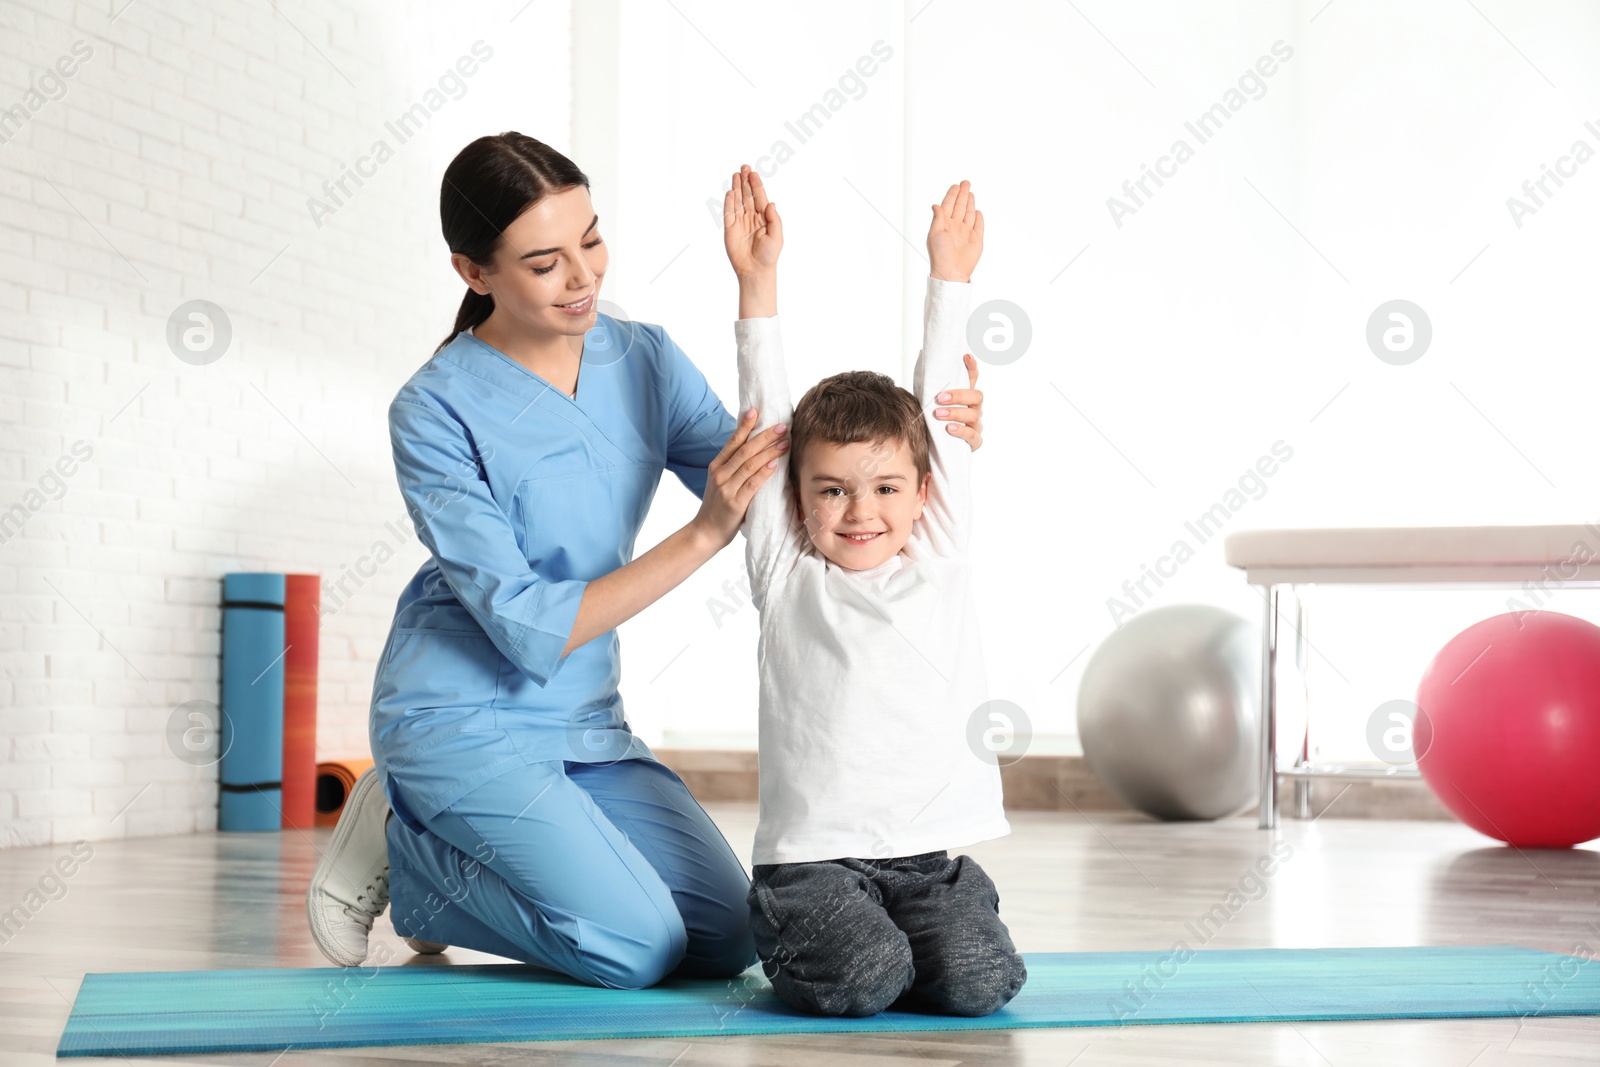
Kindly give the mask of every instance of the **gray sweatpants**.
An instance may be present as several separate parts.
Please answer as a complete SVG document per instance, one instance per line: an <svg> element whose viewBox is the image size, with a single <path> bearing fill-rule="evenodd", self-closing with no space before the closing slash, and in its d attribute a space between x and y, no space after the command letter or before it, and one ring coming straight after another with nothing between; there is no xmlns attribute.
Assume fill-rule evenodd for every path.
<svg viewBox="0 0 1600 1067"><path fill-rule="evenodd" d="M1026 980L1026 968L998 914L998 895L992 880L968 855L951 858L941 851L891 859L847 859L754 866L749 900L751 929L764 971L779 996L794 1009L827 1015L868 1016L906 997L907 1005L967 1016L989 1015L1009 1002Z"/></svg>

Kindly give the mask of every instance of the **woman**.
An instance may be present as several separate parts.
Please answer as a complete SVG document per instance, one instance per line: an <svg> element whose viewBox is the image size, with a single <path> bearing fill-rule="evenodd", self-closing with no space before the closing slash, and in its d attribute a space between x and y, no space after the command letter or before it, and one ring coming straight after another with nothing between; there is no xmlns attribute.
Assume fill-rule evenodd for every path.
<svg viewBox="0 0 1600 1067"><path fill-rule="evenodd" d="M457 945L545 966L592 984L621 988L649 986L668 975L733 976L757 961L747 921L748 876L721 834L673 772L657 761L624 719L616 627L670 590L734 539L748 503L787 446L780 426L753 435L755 411L735 423L693 364L659 326L617 320L595 309L608 259L583 173L567 158L532 138L511 131L470 143L446 168L440 214L453 265L468 287L453 333L399 391L388 412L399 487L430 557L402 593L375 680L370 735L376 766L357 782L308 890L308 914L316 943L333 962L349 966L365 960L370 926L393 896L395 929L420 953ZM703 500L693 521L635 560L633 543L665 468ZM981 443L981 392L954 391L949 425L975 448Z"/></svg>

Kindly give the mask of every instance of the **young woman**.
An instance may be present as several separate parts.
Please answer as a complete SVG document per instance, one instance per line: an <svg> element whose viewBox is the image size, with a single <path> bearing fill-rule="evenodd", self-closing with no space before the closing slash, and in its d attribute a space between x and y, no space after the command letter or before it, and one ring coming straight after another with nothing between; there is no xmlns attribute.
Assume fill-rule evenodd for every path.
<svg viewBox="0 0 1600 1067"><path fill-rule="evenodd" d="M608 259L583 173L564 156L532 138L512 132L473 141L445 169L440 214L453 265L468 287L453 333L399 391L388 412L399 487L430 557L402 593L376 675L369 730L376 766L358 781L308 888L308 918L319 949L346 967L366 959L368 932L392 896L394 929L419 953L457 945L545 966L592 984L631 989L669 975L731 977L757 961L747 919L748 877L727 842L680 781L628 728L620 695L617 626L665 594L734 539L750 500L787 444L780 426L753 435L755 411L735 422L684 353L659 326L618 320L596 310ZM703 500L694 520L636 559L633 544L665 468ZM975 448L981 444L981 392L969 388L950 394L949 427Z"/></svg>

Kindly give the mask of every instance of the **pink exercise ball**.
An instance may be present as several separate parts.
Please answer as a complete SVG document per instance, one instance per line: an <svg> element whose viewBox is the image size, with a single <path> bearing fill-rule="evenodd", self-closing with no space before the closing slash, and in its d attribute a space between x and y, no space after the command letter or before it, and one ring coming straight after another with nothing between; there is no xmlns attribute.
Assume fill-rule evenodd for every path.
<svg viewBox="0 0 1600 1067"><path fill-rule="evenodd" d="M1437 797L1461 821L1488 836L1522 848L1566 848L1600 836L1600 648L1600 627L1568 615L1545 610L1501 614L1474 624L1449 641L1433 659L1419 683L1413 742L1422 776Z"/></svg>

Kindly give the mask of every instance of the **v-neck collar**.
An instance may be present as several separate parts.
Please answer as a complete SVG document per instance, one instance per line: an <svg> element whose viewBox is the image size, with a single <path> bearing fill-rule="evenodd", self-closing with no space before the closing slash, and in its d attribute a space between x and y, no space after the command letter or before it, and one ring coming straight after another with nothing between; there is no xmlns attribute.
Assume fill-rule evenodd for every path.
<svg viewBox="0 0 1600 1067"><path fill-rule="evenodd" d="M510 365L543 385L549 391L578 407L578 394L580 389L584 364L583 355L587 350L587 330L583 349L580 353L578 374L573 393L568 394L543 377L491 344L478 337L475 332L475 327L468 327L462 334Z"/></svg>

